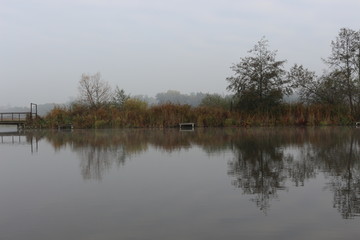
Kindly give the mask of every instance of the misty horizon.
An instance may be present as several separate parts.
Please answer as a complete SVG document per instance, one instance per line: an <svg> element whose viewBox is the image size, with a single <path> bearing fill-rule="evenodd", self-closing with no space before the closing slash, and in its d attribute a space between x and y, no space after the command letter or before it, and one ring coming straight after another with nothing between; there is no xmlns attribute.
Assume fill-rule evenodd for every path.
<svg viewBox="0 0 360 240"><path fill-rule="evenodd" d="M278 58L287 60L286 69L296 62L320 74L324 68L322 58L326 58L331 50L330 44L342 26L357 30L360 17L357 11L360 7L360 1L351 0L286 2L279 0L229 1L143 1L80 0L70 1L19 0L21 1L1 1L0 6L1 56L0 61L1 85L0 106L27 106L30 102L41 103L55 102L60 103L68 102L77 96L77 86L82 74L91 74L101 72L103 79L113 87L118 86L129 94L154 96L169 89L175 89L183 93L197 92L227 94L225 79L231 75L231 64L239 62L240 58L246 56L255 43L264 36L269 40L270 49L278 51Z"/></svg>

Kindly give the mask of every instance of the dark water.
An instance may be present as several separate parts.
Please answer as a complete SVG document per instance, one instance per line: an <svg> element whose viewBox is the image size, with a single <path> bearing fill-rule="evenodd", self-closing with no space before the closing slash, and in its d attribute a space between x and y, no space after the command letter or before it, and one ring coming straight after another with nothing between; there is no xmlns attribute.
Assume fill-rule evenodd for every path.
<svg viewBox="0 0 360 240"><path fill-rule="evenodd" d="M78 239L275 239L357 239L360 233L360 128L259 128L255 129L199 129L182 133L178 130L85 130L69 132L39 131L20 133L0 133L0 240L27 239Z"/></svg>

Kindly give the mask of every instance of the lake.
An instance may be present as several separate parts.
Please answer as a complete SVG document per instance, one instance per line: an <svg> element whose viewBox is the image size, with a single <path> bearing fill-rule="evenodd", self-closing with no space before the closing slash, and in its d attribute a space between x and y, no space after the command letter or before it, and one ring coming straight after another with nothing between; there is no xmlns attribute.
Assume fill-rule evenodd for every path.
<svg viewBox="0 0 360 240"><path fill-rule="evenodd" d="M28 239L75 240L116 239L205 239L357 239L360 232L360 129L347 127L328 127L324 128L261 128L239 129L196 129L192 131L181 131L177 129L91 130L57 131L28 131L19 133L5 128L0 134L0 239L9 240Z"/></svg>

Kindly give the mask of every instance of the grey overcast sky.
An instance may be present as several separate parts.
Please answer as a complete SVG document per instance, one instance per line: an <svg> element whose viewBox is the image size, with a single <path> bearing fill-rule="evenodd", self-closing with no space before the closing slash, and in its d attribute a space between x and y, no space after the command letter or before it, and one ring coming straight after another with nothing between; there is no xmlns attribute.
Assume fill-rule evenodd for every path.
<svg viewBox="0 0 360 240"><path fill-rule="evenodd" d="M64 103L78 96L78 82L82 73L93 74L100 71L103 79L109 82L113 87L117 85L132 95L144 94L150 96L169 90L177 90L183 93L199 92L227 94L225 78L232 74L230 66L246 54L263 35L269 40L270 50L278 50L278 60L287 59L287 68L297 62L320 74L325 67L321 59L329 55L331 41L335 39L341 27L345 27L358 30L360 21L360 0L354 0L0 0L0 106L28 106L30 102L39 103Z"/></svg>

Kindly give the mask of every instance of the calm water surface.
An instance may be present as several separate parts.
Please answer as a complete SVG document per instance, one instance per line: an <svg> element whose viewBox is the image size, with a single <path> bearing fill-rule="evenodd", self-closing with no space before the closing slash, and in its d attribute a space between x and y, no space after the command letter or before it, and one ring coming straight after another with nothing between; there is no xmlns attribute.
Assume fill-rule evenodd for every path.
<svg viewBox="0 0 360 240"><path fill-rule="evenodd" d="M199 129L187 132L176 130L78 130L72 132L38 131L19 133L0 133L0 239L8 240L29 239L39 240L46 239L58 240L81 239L220 239L357 239L360 234L360 128L260 128L256 129Z"/></svg>

